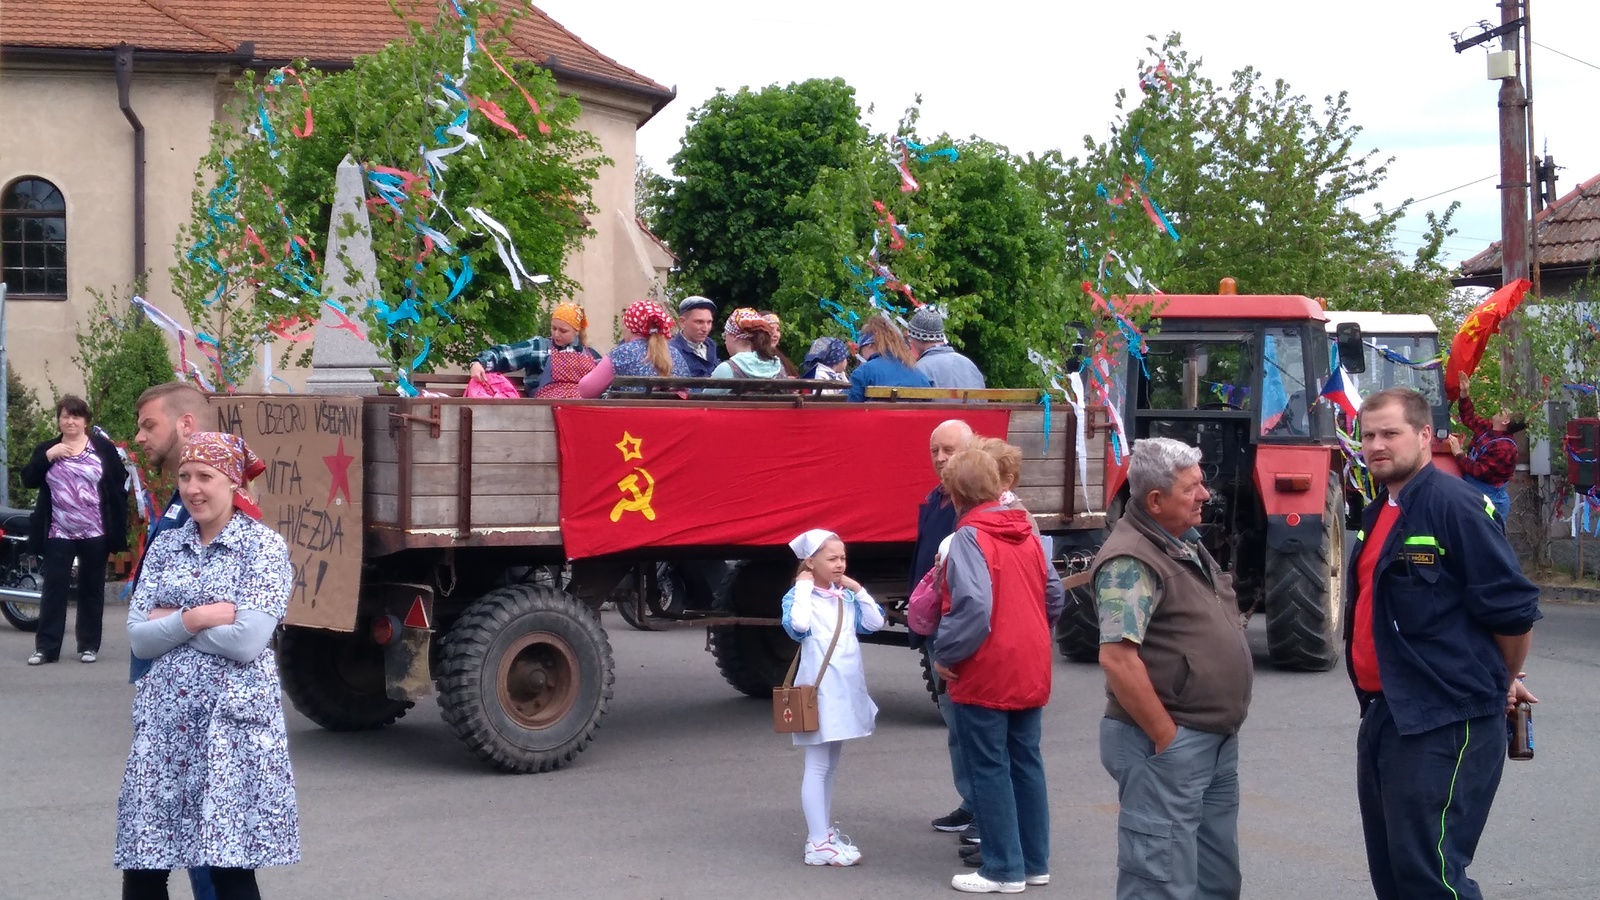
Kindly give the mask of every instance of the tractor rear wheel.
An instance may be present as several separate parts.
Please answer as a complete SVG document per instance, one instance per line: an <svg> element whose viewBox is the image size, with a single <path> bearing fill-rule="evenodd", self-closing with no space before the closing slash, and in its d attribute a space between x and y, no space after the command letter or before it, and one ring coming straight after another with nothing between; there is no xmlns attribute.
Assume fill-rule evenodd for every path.
<svg viewBox="0 0 1600 900"><path fill-rule="evenodd" d="M1320 539L1294 552L1267 550L1265 573L1265 605L1268 650L1272 663L1282 668L1306 671L1326 671L1334 667L1340 658L1342 637L1340 618L1343 601L1344 533L1344 490L1337 472L1328 478Z"/></svg>

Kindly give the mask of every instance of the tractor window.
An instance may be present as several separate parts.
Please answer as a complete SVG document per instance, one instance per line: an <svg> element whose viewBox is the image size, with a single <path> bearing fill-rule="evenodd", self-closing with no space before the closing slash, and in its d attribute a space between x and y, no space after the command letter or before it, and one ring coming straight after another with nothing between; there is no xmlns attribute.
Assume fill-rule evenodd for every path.
<svg viewBox="0 0 1600 900"><path fill-rule="evenodd" d="M1139 408L1157 410L1231 409L1248 411L1253 407L1251 356L1250 342L1232 336L1200 339L1176 338L1170 340L1151 335L1145 360L1147 378L1143 379Z"/></svg>
<svg viewBox="0 0 1600 900"><path fill-rule="evenodd" d="M1309 436L1309 409L1312 396L1305 383L1306 369L1304 355L1303 328L1296 326L1266 328L1263 344L1261 415L1261 432L1263 436L1300 437Z"/></svg>
<svg viewBox="0 0 1600 900"><path fill-rule="evenodd" d="M1374 335L1368 337L1366 349L1367 372L1357 377L1361 392L1365 394L1392 387L1410 387L1422 392L1431 405L1437 405L1442 401L1441 372L1439 368L1417 368L1433 360L1438 354L1437 338L1429 335Z"/></svg>

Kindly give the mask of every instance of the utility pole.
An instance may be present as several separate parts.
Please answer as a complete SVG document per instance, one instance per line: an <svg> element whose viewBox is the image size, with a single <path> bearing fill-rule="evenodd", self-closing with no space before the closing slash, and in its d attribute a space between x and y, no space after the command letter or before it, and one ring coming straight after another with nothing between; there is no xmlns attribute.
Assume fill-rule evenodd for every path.
<svg viewBox="0 0 1600 900"><path fill-rule="evenodd" d="M1527 140L1527 100L1521 76L1521 60L1513 63L1510 77L1502 78L1498 101L1499 115L1500 182L1502 221L1502 285L1529 277L1529 203L1530 175ZM1530 373L1522 370L1532 368L1531 346L1525 338L1521 313L1509 317L1500 327L1505 342L1501 354L1502 380L1512 396L1522 395L1537 383ZM1499 0L1502 18L1501 50L1520 57L1518 26L1526 27L1525 20L1520 21L1520 0Z"/></svg>

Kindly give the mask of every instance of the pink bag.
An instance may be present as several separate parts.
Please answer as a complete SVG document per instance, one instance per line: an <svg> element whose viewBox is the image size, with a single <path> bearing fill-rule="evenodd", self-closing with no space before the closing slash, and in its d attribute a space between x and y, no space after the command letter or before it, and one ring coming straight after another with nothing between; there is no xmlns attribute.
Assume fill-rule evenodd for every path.
<svg viewBox="0 0 1600 900"><path fill-rule="evenodd" d="M518 398L522 396L509 379L498 373L485 373L482 382L475 380L469 380L464 392L464 397L485 399Z"/></svg>
<svg viewBox="0 0 1600 900"><path fill-rule="evenodd" d="M934 566L925 574L910 596L907 608L907 624L911 631L924 637L932 635L936 630L942 615L942 604L941 595L943 584L941 563Z"/></svg>

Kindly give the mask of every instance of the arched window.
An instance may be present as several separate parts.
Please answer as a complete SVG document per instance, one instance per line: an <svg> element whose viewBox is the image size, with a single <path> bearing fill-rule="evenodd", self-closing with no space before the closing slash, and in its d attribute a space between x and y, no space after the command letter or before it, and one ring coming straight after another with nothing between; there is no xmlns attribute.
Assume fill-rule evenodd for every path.
<svg viewBox="0 0 1600 900"><path fill-rule="evenodd" d="M24 177L9 184L0 195L0 278L7 283L9 296L16 298L51 299L67 300L65 199L55 185L43 179Z"/></svg>

